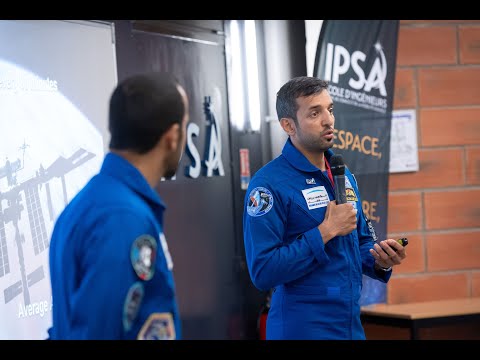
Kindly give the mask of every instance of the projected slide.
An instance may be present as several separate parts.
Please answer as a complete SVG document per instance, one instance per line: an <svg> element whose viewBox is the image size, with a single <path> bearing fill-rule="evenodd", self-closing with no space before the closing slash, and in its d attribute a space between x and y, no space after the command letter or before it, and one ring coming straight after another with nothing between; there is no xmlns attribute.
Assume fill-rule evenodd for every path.
<svg viewBox="0 0 480 360"><path fill-rule="evenodd" d="M51 324L51 296L48 259L50 236L56 219L65 206L99 168L108 144L107 121L108 99L116 83L116 71L113 29L111 25L97 22L35 20L31 21L0 21L0 320L0 339L44 339Z"/></svg>

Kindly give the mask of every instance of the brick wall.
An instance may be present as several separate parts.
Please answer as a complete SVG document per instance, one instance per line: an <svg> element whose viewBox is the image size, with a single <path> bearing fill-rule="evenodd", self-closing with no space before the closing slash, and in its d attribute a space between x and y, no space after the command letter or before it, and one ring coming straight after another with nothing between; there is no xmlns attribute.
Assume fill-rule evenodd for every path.
<svg viewBox="0 0 480 360"><path fill-rule="evenodd" d="M404 263L396 268L387 288L387 302L391 304L463 297L480 296L480 20L401 20L399 31L395 88L394 109L416 109L420 171L411 173L395 173L390 176L388 231L390 237L408 236L410 242L407 249L408 256Z"/></svg>
<svg viewBox="0 0 480 360"><path fill-rule="evenodd" d="M387 304L480 296L480 20L401 20L399 31L395 88L394 109L416 109L420 171L411 173L396 173L390 175L389 190L388 233L390 237L408 236L407 258L402 265L395 268L394 273L387 286ZM471 339L480 340L480 323L470 323L422 329L420 339ZM368 324L365 328L368 339L408 339L408 330Z"/></svg>

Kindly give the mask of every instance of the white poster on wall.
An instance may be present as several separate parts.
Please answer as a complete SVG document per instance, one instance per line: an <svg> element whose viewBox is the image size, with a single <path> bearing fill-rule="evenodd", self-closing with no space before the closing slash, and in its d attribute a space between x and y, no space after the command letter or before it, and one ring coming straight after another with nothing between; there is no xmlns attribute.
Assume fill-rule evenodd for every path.
<svg viewBox="0 0 480 360"><path fill-rule="evenodd" d="M392 118L390 144L390 173L408 172L419 171L418 151L417 136L416 111L412 109L407 109L405 110L394 110L392 113Z"/></svg>

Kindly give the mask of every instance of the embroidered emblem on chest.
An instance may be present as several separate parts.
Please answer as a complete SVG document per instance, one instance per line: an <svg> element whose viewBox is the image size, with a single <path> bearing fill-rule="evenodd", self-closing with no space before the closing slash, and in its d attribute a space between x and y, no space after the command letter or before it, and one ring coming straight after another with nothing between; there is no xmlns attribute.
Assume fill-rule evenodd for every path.
<svg viewBox="0 0 480 360"><path fill-rule="evenodd" d="M347 201L350 202L357 202L358 200L358 199L352 185L349 180L348 177L345 177L346 196Z"/></svg>

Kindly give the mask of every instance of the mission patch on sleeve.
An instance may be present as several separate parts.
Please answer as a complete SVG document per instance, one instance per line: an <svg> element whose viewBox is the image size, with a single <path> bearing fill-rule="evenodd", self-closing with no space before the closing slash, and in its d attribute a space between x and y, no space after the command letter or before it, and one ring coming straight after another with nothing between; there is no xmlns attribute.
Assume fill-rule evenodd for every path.
<svg viewBox="0 0 480 360"><path fill-rule="evenodd" d="M138 335L137 340L175 340L176 336L175 331L172 315L171 313L152 313L142 327Z"/></svg>
<svg viewBox="0 0 480 360"><path fill-rule="evenodd" d="M148 234L145 234L140 236L133 242L130 255L131 259L132 265L137 275L141 280L148 281L153 277L155 269L155 263L157 251L157 243L154 237Z"/></svg>

